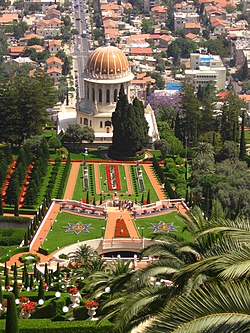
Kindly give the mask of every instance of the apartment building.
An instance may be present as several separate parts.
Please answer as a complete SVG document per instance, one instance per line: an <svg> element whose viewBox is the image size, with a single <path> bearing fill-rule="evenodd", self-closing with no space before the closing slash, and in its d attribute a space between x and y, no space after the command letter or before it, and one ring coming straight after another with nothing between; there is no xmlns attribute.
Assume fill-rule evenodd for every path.
<svg viewBox="0 0 250 333"><path fill-rule="evenodd" d="M185 29L185 25L190 23L194 24L198 24L200 21L199 15L196 13L190 13L176 12L178 13L174 13L174 28L175 32L177 30Z"/></svg>
<svg viewBox="0 0 250 333"><path fill-rule="evenodd" d="M226 68L222 62L220 56L207 54L191 53L190 56L190 69L185 70L185 77L186 81L192 83L196 91L198 90L199 86L205 86L209 83L213 83L217 91L225 89L226 85Z"/></svg>

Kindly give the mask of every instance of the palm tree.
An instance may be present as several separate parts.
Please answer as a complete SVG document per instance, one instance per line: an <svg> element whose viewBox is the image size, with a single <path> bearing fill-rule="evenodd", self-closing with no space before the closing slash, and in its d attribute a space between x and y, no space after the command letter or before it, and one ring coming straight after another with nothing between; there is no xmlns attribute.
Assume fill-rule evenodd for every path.
<svg viewBox="0 0 250 333"><path fill-rule="evenodd" d="M133 269L130 261L117 260L116 262L109 263L105 265L101 271L98 271L93 274L89 276L89 283L86 289L94 291L92 297L99 296L105 293L105 290L108 286L110 289L110 293L112 294L118 291L124 290L128 281L130 280L133 273Z"/></svg>
<svg viewBox="0 0 250 333"><path fill-rule="evenodd" d="M92 261L93 259L94 258L98 256L98 254L91 246L84 244L85 245L80 245L75 252L72 252L68 254L69 259L70 259L72 263L73 261L77 264L82 266L83 265L87 263Z"/></svg>
<svg viewBox="0 0 250 333"><path fill-rule="evenodd" d="M123 332L128 330L149 318L152 318L148 322L151 330L152 323L152 319L158 318L157 326L155 332L166 332L163 330L157 330L162 325L158 323L162 318L160 315L163 308L169 310L178 302L179 298L188 298L196 292L200 292L214 281L215 284L231 279L242 280L249 277L250 273L250 259L249 232L250 226L249 219L243 218L233 221L222 219L208 221L204 217L200 209L195 209L191 219L186 224L186 228L192 236L192 241L188 242L182 238L171 235L162 235L158 236L158 242L144 251L143 255L154 254L159 256L159 260L144 269L133 274L127 287L122 294L114 295L114 298L104 306L111 309L110 316L114 314L118 332ZM213 211L212 215L218 217L224 214L218 209ZM173 286L163 284L165 279L173 281ZM152 286L152 277L156 281Z"/></svg>
<svg viewBox="0 0 250 333"><path fill-rule="evenodd" d="M148 333L163 333L171 332L180 333L189 332L202 333L204 332L215 333L219 332L226 333L232 332L237 333L250 332L250 310L248 305L250 294L250 285L249 281L239 282L230 282L222 283L216 281L194 291L189 295L183 295L176 300L175 303L165 307L160 314L151 320L149 327L145 327L143 332Z"/></svg>

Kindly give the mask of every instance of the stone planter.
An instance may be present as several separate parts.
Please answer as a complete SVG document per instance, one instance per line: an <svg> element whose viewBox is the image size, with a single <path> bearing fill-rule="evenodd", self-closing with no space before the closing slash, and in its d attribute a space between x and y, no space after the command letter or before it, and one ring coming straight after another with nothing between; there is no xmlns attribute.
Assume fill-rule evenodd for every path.
<svg viewBox="0 0 250 333"><path fill-rule="evenodd" d="M88 313L89 317L88 320L93 321L95 321L99 319L94 317L96 314L97 307L92 307L94 308L90 308L88 309Z"/></svg>

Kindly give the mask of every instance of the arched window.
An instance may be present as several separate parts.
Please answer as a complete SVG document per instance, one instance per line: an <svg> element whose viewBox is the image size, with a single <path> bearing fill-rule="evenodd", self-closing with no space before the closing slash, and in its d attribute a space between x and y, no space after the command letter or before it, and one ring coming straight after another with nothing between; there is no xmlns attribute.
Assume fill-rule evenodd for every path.
<svg viewBox="0 0 250 333"><path fill-rule="evenodd" d="M83 121L84 125L88 126L88 119L86 118L84 118L84 123Z"/></svg>
<svg viewBox="0 0 250 333"><path fill-rule="evenodd" d="M82 124L82 117L80 117L80 124Z"/></svg>
<svg viewBox="0 0 250 333"><path fill-rule="evenodd" d="M118 91L116 88L114 91L114 102L117 102Z"/></svg>
<svg viewBox="0 0 250 333"><path fill-rule="evenodd" d="M106 91L106 103L110 103L110 91L108 88Z"/></svg>
<svg viewBox="0 0 250 333"><path fill-rule="evenodd" d="M89 126L92 127L92 121L90 119L90 123Z"/></svg>
<svg viewBox="0 0 250 333"><path fill-rule="evenodd" d="M99 103L102 103L102 91L103 90L99 89Z"/></svg>
<svg viewBox="0 0 250 333"><path fill-rule="evenodd" d="M101 120L100 124L100 128L104 127L103 126L103 122Z"/></svg>
<svg viewBox="0 0 250 333"><path fill-rule="evenodd" d="M111 121L105 121L105 127L111 127L112 124Z"/></svg>
<svg viewBox="0 0 250 333"><path fill-rule="evenodd" d="M89 99L89 87L87 85L87 99Z"/></svg>
<svg viewBox="0 0 250 333"><path fill-rule="evenodd" d="M96 89L92 88L92 101L95 101L95 90Z"/></svg>

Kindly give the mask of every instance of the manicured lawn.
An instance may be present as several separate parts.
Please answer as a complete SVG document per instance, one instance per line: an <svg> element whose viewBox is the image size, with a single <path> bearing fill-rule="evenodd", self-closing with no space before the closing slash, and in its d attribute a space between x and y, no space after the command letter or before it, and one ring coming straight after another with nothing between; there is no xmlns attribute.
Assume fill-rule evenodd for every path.
<svg viewBox="0 0 250 333"><path fill-rule="evenodd" d="M72 200L76 200L80 201L83 197L85 200L86 196L86 191L83 191L83 180L82 175L83 169L82 165L81 165L79 170L75 187ZM95 189L95 178L93 174L92 182L89 178L89 197L92 201L93 194L94 196L96 194ZM91 168L93 168L93 164L88 164L88 171L90 177Z"/></svg>
<svg viewBox="0 0 250 333"><path fill-rule="evenodd" d="M107 159L103 156L108 152L104 150L88 150L88 156L87 154L86 159L87 161L96 160L103 160ZM84 152L74 153L76 152L70 152L71 160L83 160L84 162Z"/></svg>
<svg viewBox="0 0 250 333"><path fill-rule="evenodd" d="M42 135L47 138L49 138L53 136L56 136L56 130L44 130Z"/></svg>
<svg viewBox="0 0 250 333"><path fill-rule="evenodd" d="M102 235L102 231L101 227L105 226L107 222L103 219L100 219L88 217L83 217L68 213L62 212L57 215L57 222L54 222L52 231L50 231L47 237L42 246L43 248L47 249L51 252L55 251L58 247L61 248L68 245L72 244L77 243L78 240L83 241L91 239L100 238ZM75 224L79 222L83 224L91 224L91 228L89 233L82 232L77 235L73 232L66 232L69 223Z"/></svg>
<svg viewBox="0 0 250 333"><path fill-rule="evenodd" d="M158 161L161 161L162 160L162 156L160 150L148 150L147 152L151 155L156 157ZM154 158L150 158L146 160L151 161L154 160L152 159Z"/></svg>
<svg viewBox="0 0 250 333"><path fill-rule="evenodd" d="M151 202L155 202L159 200L159 199L149 178L143 166L141 166L143 178L146 191L145 195L146 193L146 196L149 189L150 189L150 200ZM146 200L146 197L145 198Z"/></svg>
<svg viewBox="0 0 250 333"><path fill-rule="evenodd" d="M245 129L245 138L246 144L250 144L250 130L246 131Z"/></svg>
<svg viewBox="0 0 250 333"><path fill-rule="evenodd" d="M83 186L82 171L82 164L79 169L79 170L75 186L73 196L73 198L71 199L76 200L80 201L84 196Z"/></svg>
<svg viewBox="0 0 250 333"><path fill-rule="evenodd" d="M153 230L149 229L151 228L151 223L156 224L162 221L162 222L172 224L177 227L175 234L179 236L184 237L188 240L190 240L191 239L190 234L186 231L182 232L182 230L185 225L185 223L180 213L176 212L172 212L167 214L159 216L150 216L146 218L136 218L135 223L141 236L142 236L142 232L141 227L143 226L144 228L143 233L145 238L150 238L154 235Z"/></svg>
<svg viewBox="0 0 250 333"><path fill-rule="evenodd" d="M1 261L1 257L5 257L14 250L17 249L18 246L16 245L12 245L8 246L0 246L0 263Z"/></svg>

